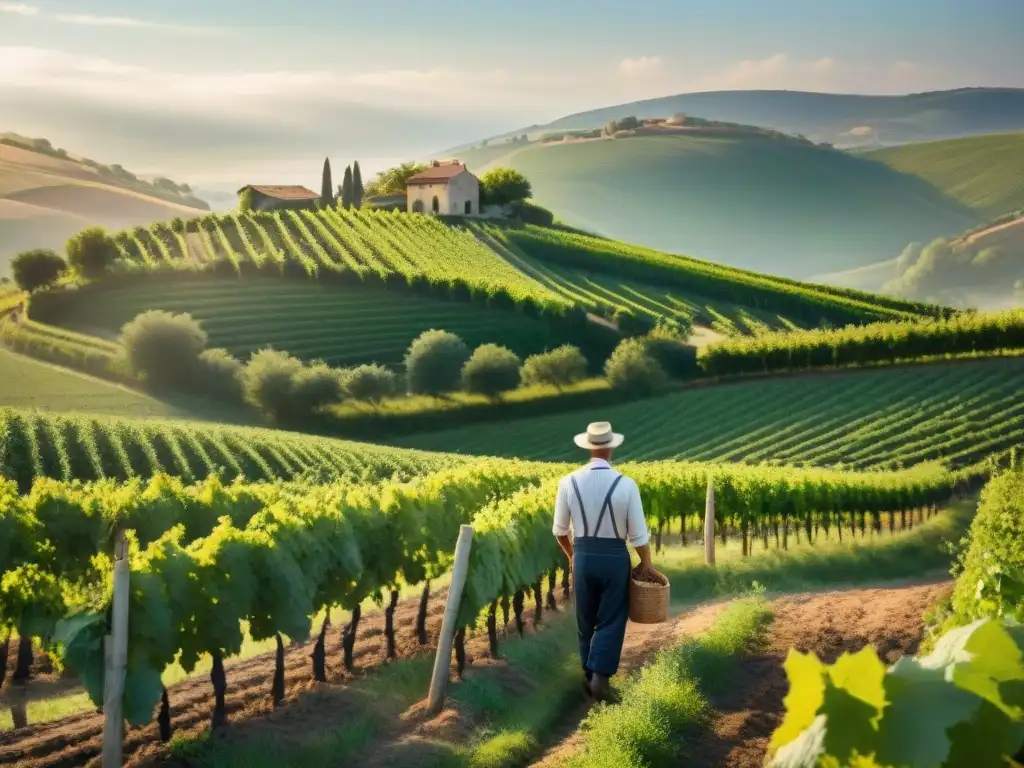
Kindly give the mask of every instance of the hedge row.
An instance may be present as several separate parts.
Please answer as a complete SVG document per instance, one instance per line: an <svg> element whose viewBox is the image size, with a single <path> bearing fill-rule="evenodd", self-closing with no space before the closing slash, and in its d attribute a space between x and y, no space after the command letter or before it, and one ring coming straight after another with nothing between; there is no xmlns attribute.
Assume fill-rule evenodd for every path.
<svg viewBox="0 0 1024 768"><path fill-rule="evenodd" d="M776 333L727 340L702 350L701 364L704 371L711 376L775 372L827 367L853 366L933 356L991 352L1024 347L1024 310L1010 310L993 313L962 313L946 319L933 319L914 322L890 322L848 327L840 329Z"/></svg>

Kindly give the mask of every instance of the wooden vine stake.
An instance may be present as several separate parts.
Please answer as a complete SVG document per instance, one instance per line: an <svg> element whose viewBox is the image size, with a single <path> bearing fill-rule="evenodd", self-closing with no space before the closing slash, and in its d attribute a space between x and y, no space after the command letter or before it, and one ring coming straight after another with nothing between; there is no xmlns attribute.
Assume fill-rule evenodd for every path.
<svg viewBox="0 0 1024 768"><path fill-rule="evenodd" d="M105 664L104 699L103 705L104 721L102 747L102 768L120 768L122 764L123 730L124 726L123 707L128 631L129 589L129 565L127 557L127 545L123 530L119 531L116 539L112 605L111 631L104 639Z"/></svg>
<svg viewBox="0 0 1024 768"><path fill-rule="evenodd" d="M468 525L461 525L456 545L450 585L437 648L428 698L428 712L431 716L440 712L450 675L451 654L461 600L467 576L473 529Z"/></svg>
<svg viewBox="0 0 1024 768"><path fill-rule="evenodd" d="M704 526L704 539L705 561L706 565L715 566L715 539L714 535L715 525L715 502L713 484L713 480L709 477L707 486L706 503Z"/></svg>

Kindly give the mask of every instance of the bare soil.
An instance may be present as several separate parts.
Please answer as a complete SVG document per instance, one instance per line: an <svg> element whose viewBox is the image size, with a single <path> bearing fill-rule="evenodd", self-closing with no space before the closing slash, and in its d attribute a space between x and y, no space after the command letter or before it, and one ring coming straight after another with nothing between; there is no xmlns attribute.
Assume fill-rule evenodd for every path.
<svg viewBox="0 0 1024 768"><path fill-rule="evenodd" d="M228 728L223 729L225 737L242 738L255 728L299 729L307 733L329 723L336 728L340 713L329 708L328 702L344 701L344 697L323 697L317 693L334 690L364 676L371 668L387 661L383 611L363 612L354 649L355 672L347 675L343 667L341 637L343 625L331 625L326 637L327 685L313 682L311 657L315 639L285 647L285 701L276 712L272 706L271 689L274 667L274 652L236 661L226 660ZM91 710L56 721L0 733L0 766L16 765L20 768L65 768L97 764L102 744L103 715ZM205 674L169 687L168 692L174 735L196 735L208 730L213 710L213 687ZM395 611L396 657L400 659L434 651L447 597L447 588L432 592L428 609L427 624L428 644L420 645L414 632L419 603L418 596L399 603ZM158 727L155 721L149 725L127 730L124 741L124 766L150 764L167 753L158 736ZM466 639L468 663L486 653L487 635ZM531 595L526 601L523 617L526 628L532 627L534 603ZM48 678L38 681L52 692L57 682ZM28 687L30 692L37 681L31 680ZM560 585L555 596L561 600Z"/></svg>
<svg viewBox="0 0 1024 768"><path fill-rule="evenodd" d="M827 662L832 662L845 652L854 652L870 644L886 663L893 663L903 655L916 653L922 638L924 626L922 616L928 607L951 590L951 581L942 581L899 586L831 591L780 598L773 603L774 617L764 647L755 655L739 665L728 692L712 702L718 713L710 729L692 743L686 764L695 768L726 766L733 768L762 768L771 734L781 722L784 712L783 700L788 691L787 678L782 665L790 648L805 652L811 651Z"/></svg>

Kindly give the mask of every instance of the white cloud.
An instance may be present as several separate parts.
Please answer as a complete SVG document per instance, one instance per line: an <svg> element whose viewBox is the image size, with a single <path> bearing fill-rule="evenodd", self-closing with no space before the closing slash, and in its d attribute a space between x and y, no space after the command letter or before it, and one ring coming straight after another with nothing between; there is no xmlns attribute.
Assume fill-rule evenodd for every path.
<svg viewBox="0 0 1024 768"><path fill-rule="evenodd" d="M658 56L645 56L637 58L625 58L619 63L618 70L621 74L633 77L646 77L662 74L664 69L664 61L662 57Z"/></svg>
<svg viewBox="0 0 1024 768"><path fill-rule="evenodd" d="M104 16L89 14L57 14L51 18L60 23L85 26L142 29L151 29L188 34L207 35L215 35L226 34L228 30L221 28L205 27L170 24L131 17L109 16Z"/></svg>
<svg viewBox="0 0 1024 768"><path fill-rule="evenodd" d="M39 10L37 7L23 3L7 2L0 2L0 12L9 13L29 17L33 17L39 15Z"/></svg>
<svg viewBox="0 0 1024 768"><path fill-rule="evenodd" d="M178 72L148 68L101 58L32 47L0 46L0 89L31 89L38 93L69 94L137 107L164 106L218 115L228 108L252 115L264 115L275 120L301 119L301 112L291 112L286 107L304 105L315 111L346 103L435 112L454 110L479 111L483 109L536 109L537 97L563 91L586 82L567 75L513 73L500 69L480 71L439 67L425 70L403 69L351 72L327 70L254 70Z"/></svg>

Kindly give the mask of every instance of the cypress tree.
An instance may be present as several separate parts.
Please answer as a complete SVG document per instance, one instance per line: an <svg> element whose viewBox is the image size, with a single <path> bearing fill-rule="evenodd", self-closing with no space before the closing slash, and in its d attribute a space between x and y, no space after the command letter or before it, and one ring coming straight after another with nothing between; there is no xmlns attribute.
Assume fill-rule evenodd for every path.
<svg viewBox="0 0 1024 768"><path fill-rule="evenodd" d="M353 201L353 176L351 166L347 166L344 173L342 188L342 197L341 204L343 208L347 209L351 208Z"/></svg>
<svg viewBox="0 0 1024 768"><path fill-rule="evenodd" d="M361 207L364 195L364 190L359 163L356 160L353 165L353 198L352 200L354 207L359 208Z"/></svg>
<svg viewBox="0 0 1024 768"><path fill-rule="evenodd" d="M332 176L329 158L325 158L322 174L322 179L321 202L325 207L333 204L334 197L333 192Z"/></svg>

